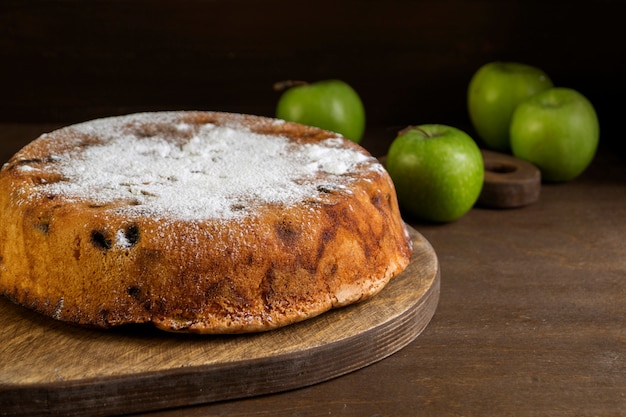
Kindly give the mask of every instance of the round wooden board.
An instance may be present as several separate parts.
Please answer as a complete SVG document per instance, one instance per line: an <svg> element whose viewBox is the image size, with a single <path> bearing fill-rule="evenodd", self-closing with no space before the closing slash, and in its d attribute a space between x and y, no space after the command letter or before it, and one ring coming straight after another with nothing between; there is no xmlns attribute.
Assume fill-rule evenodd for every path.
<svg viewBox="0 0 626 417"><path fill-rule="evenodd" d="M334 378L374 363L398 351L416 338L431 320L439 299L439 263L433 248L421 234L409 227L415 250L410 265L402 274L395 278L376 296L364 302L328 312L315 318L276 330L257 334L214 336L165 333L146 326L132 326L106 331L78 328L52 320L13 304L4 298L0 298L0 315L3 323L0 332L0 415L78 415L100 413L106 415L141 412L273 393L306 386Z"/></svg>

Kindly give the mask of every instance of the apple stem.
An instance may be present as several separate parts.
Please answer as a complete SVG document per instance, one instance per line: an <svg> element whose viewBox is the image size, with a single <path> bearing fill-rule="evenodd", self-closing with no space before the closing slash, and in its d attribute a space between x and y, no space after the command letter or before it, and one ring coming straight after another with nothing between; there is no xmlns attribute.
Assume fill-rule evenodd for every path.
<svg viewBox="0 0 626 417"><path fill-rule="evenodd" d="M274 83L273 86L274 91L282 91L295 86L299 86L308 85L309 83L305 81L295 80L282 80L284 81L279 81Z"/></svg>
<svg viewBox="0 0 626 417"><path fill-rule="evenodd" d="M432 136L418 126L412 125L410 125L406 127L398 132L398 136L403 135L407 133L412 130L416 130L420 131L423 135L429 138Z"/></svg>

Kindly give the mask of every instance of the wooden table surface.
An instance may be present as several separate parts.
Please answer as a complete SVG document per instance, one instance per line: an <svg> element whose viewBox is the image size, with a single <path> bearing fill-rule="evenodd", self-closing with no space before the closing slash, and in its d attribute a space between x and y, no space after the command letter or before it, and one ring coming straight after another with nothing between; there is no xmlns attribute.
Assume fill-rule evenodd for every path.
<svg viewBox="0 0 626 417"><path fill-rule="evenodd" d="M570 184L543 185L539 202L521 209L508 210L474 209L459 221L444 225L410 223L431 242L439 258L441 267L441 290L439 306L429 326L414 342L387 359L355 372L323 383L289 392L150 414L156 416L417 416L618 416L626 414L626 156L602 147L590 169ZM40 133L58 126L51 124L5 124L0 124L0 159L3 163L17 150ZM363 145L381 149L381 138L368 137Z"/></svg>

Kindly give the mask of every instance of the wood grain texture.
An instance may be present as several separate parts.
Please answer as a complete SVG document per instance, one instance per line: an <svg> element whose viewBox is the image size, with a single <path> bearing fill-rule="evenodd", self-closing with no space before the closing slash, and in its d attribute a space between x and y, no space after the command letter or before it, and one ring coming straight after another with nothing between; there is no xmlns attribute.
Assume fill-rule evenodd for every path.
<svg viewBox="0 0 626 417"><path fill-rule="evenodd" d="M270 332L233 336L206 336L164 333L145 326L130 326L110 331L101 331L78 328L54 321L17 306L4 299L0 300L0 315L6 324L0 330L0 415L81 415L85 413L106 415L152 410L245 397L299 388L337 377L374 363L400 350L419 335L433 316L439 298L439 268L436 255L430 244L414 229L410 229L414 245L414 254L408 268L375 297L359 304L332 311L310 320Z"/></svg>

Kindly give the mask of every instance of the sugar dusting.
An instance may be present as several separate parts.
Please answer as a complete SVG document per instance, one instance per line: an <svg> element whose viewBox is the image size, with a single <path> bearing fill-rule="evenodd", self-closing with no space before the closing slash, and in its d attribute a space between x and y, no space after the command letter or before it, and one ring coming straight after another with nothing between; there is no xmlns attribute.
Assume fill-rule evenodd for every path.
<svg viewBox="0 0 626 417"><path fill-rule="evenodd" d="M160 114L159 124L168 123L168 129L157 129L149 135L139 135L136 130L128 129L129 116L93 121L71 127L80 135L93 135L101 139L103 143L52 156L54 169L68 180L42 185L48 192L100 204L116 201L134 201L117 209L129 214L145 214L173 216L185 220L213 218L227 219L249 214L255 204L270 203L288 205L319 195L319 187L343 190L355 177L351 175L359 164L369 163L376 170L378 165L371 156L342 146L342 139L334 137L312 144L297 144L283 136L257 133L242 125L187 124L172 116ZM133 116L143 124L152 116Z"/></svg>

